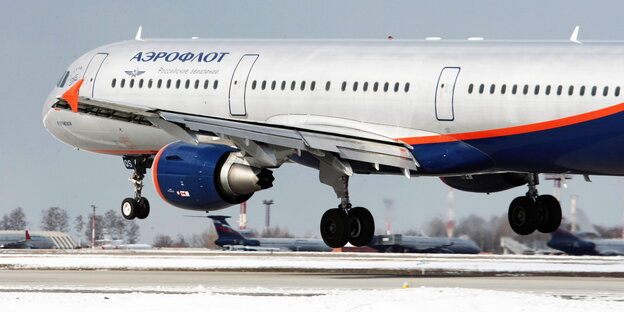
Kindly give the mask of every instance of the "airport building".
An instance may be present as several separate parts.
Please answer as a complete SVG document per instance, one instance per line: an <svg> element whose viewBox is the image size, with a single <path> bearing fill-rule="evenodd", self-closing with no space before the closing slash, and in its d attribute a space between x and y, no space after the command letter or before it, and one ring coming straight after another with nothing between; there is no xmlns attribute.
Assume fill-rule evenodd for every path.
<svg viewBox="0 0 624 312"><path fill-rule="evenodd" d="M26 240L25 231L0 231L0 237L12 238L16 241L25 240L25 248L32 249L32 248L39 249L76 249L76 244L68 234L56 231L28 231L30 239Z"/></svg>

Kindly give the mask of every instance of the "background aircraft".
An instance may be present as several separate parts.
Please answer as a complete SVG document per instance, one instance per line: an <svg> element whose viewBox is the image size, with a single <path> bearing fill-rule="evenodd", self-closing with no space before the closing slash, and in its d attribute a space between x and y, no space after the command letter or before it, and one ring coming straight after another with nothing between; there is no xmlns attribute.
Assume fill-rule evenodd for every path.
<svg viewBox="0 0 624 312"><path fill-rule="evenodd" d="M36 235L30 235L28 231L0 231L0 249L50 249L54 248L54 243L50 238L46 236Z"/></svg>
<svg viewBox="0 0 624 312"><path fill-rule="evenodd" d="M603 239L598 237L595 233L585 232L572 232L562 228L560 228L551 234L551 239L547 244L549 247L560 250L570 255L599 255L603 256L624 255L624 240L620 239Z"/></svg>
<svg viewBox="0 0 624 312"><path fill-rule="evenodd" d="M104 234L104 238L100 240L96 240L98 247L96 248L105 249L130 249L134 250L145 249L152 249L154 246L147 244L126 244L123 240L119 239L114 239L108 234Z"/></svg>
<svg viewBox="0 0 624 312"><path fill-rule="evenodd" d="M322 240L314 239L290 238L258 238L248 239L230 226L226 219L231 217L227 216L214 215L207 218L212 219L219 238L214 242L221 247L228 246L238 246L236 247L226 247L230 249L243 250L271 250L294 251L330 251L333 249L326 246Z"/></svg>
<svg viewBox="0 0 624 312"><path fill-rule="evenodd" d="M475 254L481 252L481 249L469 238L424 237L418 236L406 236L398 234L396 235L375 235L369 246L382 252L394 252L417 253L446 253Z"/></svg>

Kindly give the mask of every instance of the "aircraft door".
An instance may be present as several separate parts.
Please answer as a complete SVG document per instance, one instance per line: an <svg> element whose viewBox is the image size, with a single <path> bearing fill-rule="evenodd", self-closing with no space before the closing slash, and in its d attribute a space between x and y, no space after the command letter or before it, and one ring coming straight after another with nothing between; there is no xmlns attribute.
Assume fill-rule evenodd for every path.
<svg viewBox="0 0 624 312"><path fill-rule="evenodd" d="M90 98L94 98L94 88L96 80L97 75L104 61L108 55L108 53L96 53L92 58L87 67L83 76L84 81L81 87L80 93Z"/></svg>
<svg viewBox="0 0 624 312"><path fill-rule="evenodd" d="M229 102L230 114L234 116L246 116L246 96L247 82L251 71L259 55L255 54L245 54L239 61L233 73L229 89Z"/></svg>
<svg viewBox="0 0 624 312"><path fill-rule="evenodd" d="M460 71L460 67L446 67L441 70L436 89L435 106L436 118L441 121L450 121L454 120L454 92L457 79Z"/></svg>

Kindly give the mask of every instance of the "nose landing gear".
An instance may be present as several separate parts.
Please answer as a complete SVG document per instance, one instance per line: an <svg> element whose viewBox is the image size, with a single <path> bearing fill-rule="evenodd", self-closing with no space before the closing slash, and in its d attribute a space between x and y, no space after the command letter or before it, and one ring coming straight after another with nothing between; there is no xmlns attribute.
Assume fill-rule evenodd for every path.
<svg viewBox="0 0 624 312"><path fill-rule="evenodd" d="M514 232L520 235L528 235L537 230L542 233L551 233L558 229L561 223L562 215L560 204L558 200L551 195L538 195L536 185L539 184L537 174L529 174L528 184L529 190L525 196L517 197L511 203L508 212L508 219L511 227Z"/></svg>
<svg viewBox="0 0 624 312"><path fill-rule="evenodd" d="M143 179L147 169L151 164L151 158L143 156L139 157L124 157L124 162L127 168L135 170L128 180L133 184L135 194L134 198L130 197L123 200L121 206L121 210L122 216L126 219L131 220L135 218L144 219L148 217L150 210L149 201L140 195L143 187Z"/></svg>

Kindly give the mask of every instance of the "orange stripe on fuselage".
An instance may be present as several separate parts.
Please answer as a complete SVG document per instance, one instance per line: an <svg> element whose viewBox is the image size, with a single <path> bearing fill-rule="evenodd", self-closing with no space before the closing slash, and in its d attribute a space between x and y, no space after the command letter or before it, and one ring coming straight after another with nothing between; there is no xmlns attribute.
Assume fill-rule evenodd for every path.
<svg viewBox="0 0 624 312"><path fill-rule="evenodd" d="M438 143L479 139L512 135L521 134L551 129L571 125L596 119L615 114L624 111L624 103L620 103L606 108L578 115L533 124L504 128L471 132L452 134L417 137L402 138L396 139L410 145Z"/></svg>
<svg viewBox="0 0 624 312"><path fill-rule="evenodd" d="M158 150L96 150L84 149L87 151L106 154L130 155L147 154L153 155L158 153Z"/></svg>

